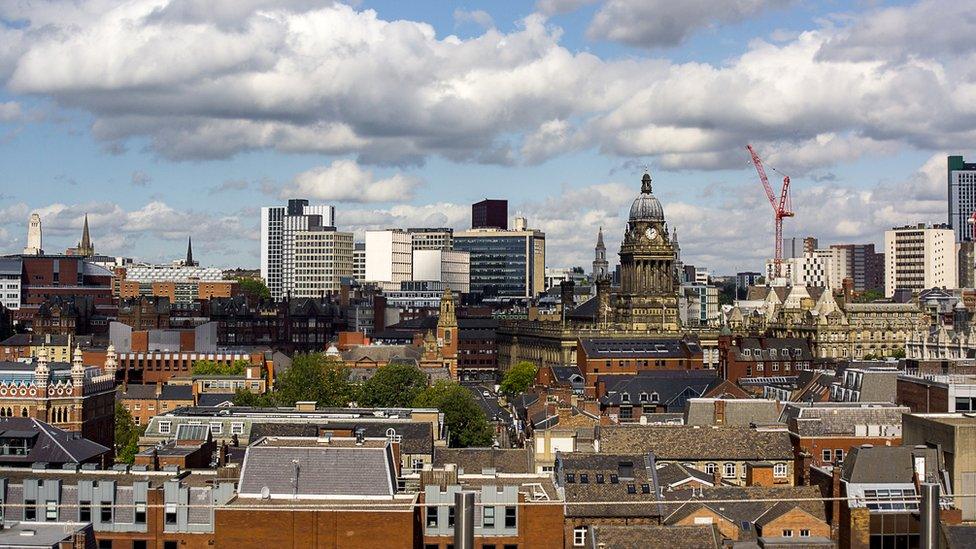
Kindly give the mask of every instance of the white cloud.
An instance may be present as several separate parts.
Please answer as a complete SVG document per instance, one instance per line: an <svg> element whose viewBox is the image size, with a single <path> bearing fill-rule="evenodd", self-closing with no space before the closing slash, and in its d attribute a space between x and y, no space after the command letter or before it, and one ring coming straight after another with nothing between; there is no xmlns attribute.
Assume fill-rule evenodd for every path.
<svg viewBox="0 0 976 549"><path fill-rule="evenodd" d="M301 196L327 201L344 202L405 202L413 199L414 191L423 183L418 178L397 174L385 179L376 179L371 171L365 170L352 160L337 160L328 166L318 167L303 172L295 176L292 182L279 192L282 198Z"/></svg>
<svg viewBox="0 0 976 549"><path fill-rule="evenodd" d="M699 29L717 24L737 22L770 9L786 5L789 0L725 0L718 2L710 0L607 0L594 17L587 34L592 38L616 41L635 46L652 48L678 45Z"/></svg>
<svg viewBox="0 0 976 549"><path fill-rule="evenodd" d="M586 5L595 3L598 0L537 0L536 5L536 9L540 12L547 15L553 15L573 12Z"/></svg>
<svg viewBox="0 0 976 549"><path fill-rule="evenodd" d="M454 12L454 18L456 25L467 23L473 23L485 29L492 28L494 25L494 21L490 14L483 10L470 10L470 11L457 8Z"/></svg>

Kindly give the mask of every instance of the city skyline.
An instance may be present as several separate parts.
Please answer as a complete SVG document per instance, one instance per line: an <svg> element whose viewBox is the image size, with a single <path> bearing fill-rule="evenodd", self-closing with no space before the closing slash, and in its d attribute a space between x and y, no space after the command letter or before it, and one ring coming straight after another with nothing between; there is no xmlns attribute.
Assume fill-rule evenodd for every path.
<svg viewBox="0 0 976 549"><path fill-rule="evenodd" d="M193 2L134 3L110 11L98 2L75 8L5 6L0 9L0 41L9 45L0 56L0 158L9 168L0 198L0 247L11 254L25 247L28 216L37 211L45 222L45 246L56 251L76 244L86 212L99 251L157 262L182 257L186 236L194 236L197 254L207 265L258 267L258 209L293 197L336 206L337 225L361 237L366 229L428 225L468 228L470 204L485 198L509 199L511 218L520 213L547 235L547 263L552 266L590 265L598 227L603 226L611 264L615 262L629 203L645 163L649 165L657 193L680 238L683 260L721 273L760 269L772 252L772 218L743 146L751 141L768 162L793 177L796 218L786 221L785 235L816 235L824 242L881 242L884 230L910 222L945 222L945 157L973 148L963 94L971 76L948 68L972 54L971 45L924 34L946 20L967 22L932 1L886 6L839 3L825 7L783 2L756 2L721 13L702 12L695 2L680 5L573 2L455 7L366 2L353 7L297 2L238 3L206 16ZM197 63L168 63L172 50L158 33L188 31L187 45L237 38L239 50ZM310 38L309 28L349 29L320 42L302 43L333 79L314 72L295 80L300 38ZM686 23L672 27L620 25L642 5ZM935 89L947 101L922 113L907 106ZM118 66L103 62L102 43L116 43ZM783 105L761 101L763 88L784 91ZM804 79L829 80L829 88L805 89ZM214 84L249 83L250 94ZM370 117L383 115L396 122L379 129ZM134 21L122 35L112 24L122 19ZM859 79L864 71L874 73L869 87ZM368 66L363 75L348 71L356 64ZM134 70L140 55L150 69ZM940 119L963 121L953 125L935 124ZM507 56L484 55L505 47ZM62 30L45 36L41 27ZM341 44L357 46L336 54Z"/></svg>

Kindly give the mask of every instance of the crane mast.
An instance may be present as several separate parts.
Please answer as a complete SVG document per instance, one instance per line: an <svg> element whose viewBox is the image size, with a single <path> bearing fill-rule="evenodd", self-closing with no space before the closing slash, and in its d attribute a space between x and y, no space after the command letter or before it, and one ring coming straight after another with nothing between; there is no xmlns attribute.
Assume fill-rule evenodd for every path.
<svg viewBox="0 0 976 549"><path fill-rule="evenodd" d="M778 199L770 184L764 167L758 154L751 145L745 146L750 153L752 162L756 169L769 202L774 211L775 233L774 275L778 278L783 276L782 268L783 252L782 232L783 218L794 216L789 193L790 181L789 176L784 176L781 190Z"/></svg>

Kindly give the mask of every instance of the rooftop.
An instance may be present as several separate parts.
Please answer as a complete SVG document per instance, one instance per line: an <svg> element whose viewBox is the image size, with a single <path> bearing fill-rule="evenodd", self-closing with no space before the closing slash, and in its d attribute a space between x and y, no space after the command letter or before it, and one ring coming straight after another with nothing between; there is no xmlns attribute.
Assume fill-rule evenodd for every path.
<svg viewBox="0 0 976 549"><path fill-rule="evenodd" d="M769 460L793 460L793 451L789 433L785 430L763 430L741 427L658 426L642 425L599 426L599 451L613 453L653 452L658 460L734 460L738 461Z"/></svg>

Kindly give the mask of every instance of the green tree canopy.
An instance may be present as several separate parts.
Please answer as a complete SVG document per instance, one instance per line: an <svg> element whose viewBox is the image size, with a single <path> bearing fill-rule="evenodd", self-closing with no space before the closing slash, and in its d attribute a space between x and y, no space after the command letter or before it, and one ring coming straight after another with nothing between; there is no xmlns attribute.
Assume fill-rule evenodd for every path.
<svg viewBox="0 0 976 549"><path fill-rule="evenodd" d="M365 406L388 407L410 407L416 398L428 385L427 375L414 365L393 363L379 368L372 377L363 384L361 388L360 403Z"/></svg>
<svg viewBox="0 0 976 549"><path fill-rule="evenodd" d="M277 405L273 393L257 394L242 388L236 390L232 403L237 406L260 407L273 407Z"/></svg>
<svg viewBox="0 0 976 549"><path fill-rule="evenodd" d="M293 406L300 401L316 401L319 406L336 407L343 407L357 398L356 388L349 380L348 370L342 362L320 353L295 355L290 368L277 378L273 399L280 406Z"/></svg>
<svg viewBox="0 0 976 549"><path fill-rule="evenodd" d="M414 406L436 408L444 414L445 422L449 432L449 445L453 447L480 447L491 446L493 442L493 432L482 409L478 407L471 392L453 381L439 380L432 386L421 391L414 401Z"/></svg>
<svg viewBox="0 0 976 549"><path fill-rule="evenodd" d="M533 383L538 370L537 366L533 362L521 361L507 370L504 374L500 387L502 393L512 397L525 391Z"/></svg>
<svg viewBox="0 0 976 549"><path fill-rule="evenodd" d="M869 289L862 292L855 297L854 301L857 303L869 303L884 298L884 294L880 291L875 289Z"/></svg>
<svg viewBox="0 0 976 549"><path fill-rule="evenodd" d="M115 439L114 444L115 458L116 462L122 463L133 464L135 455L138 453L138 440L143 431L140 427L136 426L131 415L121 402L117 402L115 406Z"/></svg>
<svg viewBox="0 0 976 549"><path fill-rule="evenodd" d="M219 363L212 360L198 360L193 363L192 375L218 375L222 376L239 375L244 375L245 369L249 364L247 360L237 360L230 364Z"/></svg>
<svg viewBox="0 0 976 549"><path fill-rule="evenodd" d="M255 300L270 299L271 295L270 290L262 280L253 278L238 278L238 285L240 292L249 298Z"/></svg>

